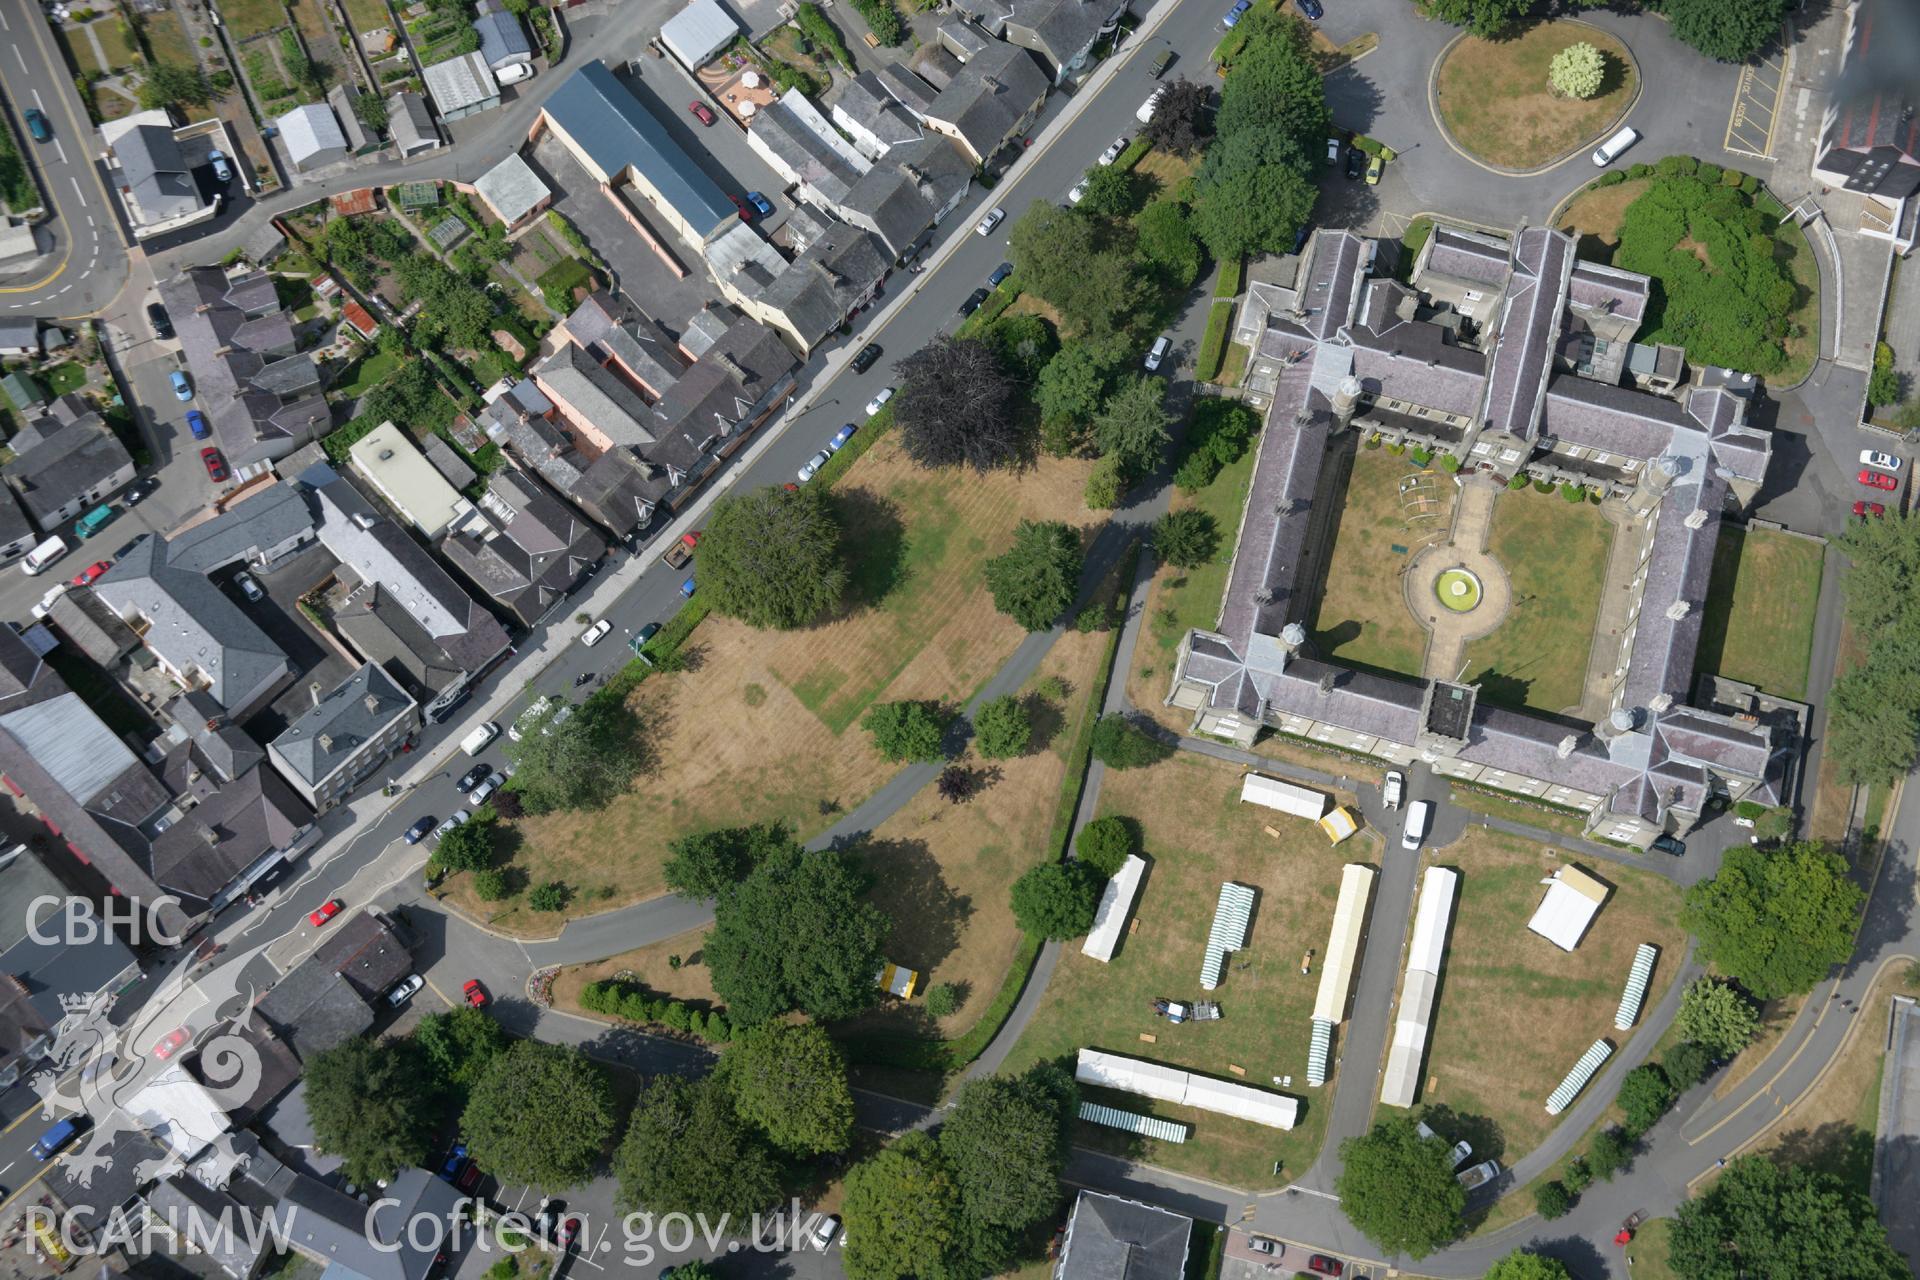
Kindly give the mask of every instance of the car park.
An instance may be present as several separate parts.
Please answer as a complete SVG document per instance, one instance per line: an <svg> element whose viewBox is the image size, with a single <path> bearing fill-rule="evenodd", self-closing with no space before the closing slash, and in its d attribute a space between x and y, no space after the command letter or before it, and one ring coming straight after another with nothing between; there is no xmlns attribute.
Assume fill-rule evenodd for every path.
<svg viewBox="0 0 1920 1280"><path fill-rule="evenodd" d="M51 140L52 136L51 127L44 113L35 107L28 107L25 112L25 121L28 129L35 141L43 143Z"/></svg>
<svg viewBox="0 0 1920 1280"><path fill-rule="evenodd" d="M610 632L612 626L611 622L603 618L590 626L581 636L581 643L586 647L593 647Z"/></svg>
<svg viewBox="0 0 1920 1280"><path fill-rule="evenodd" d="M963 317L970 316L990 295L991 291L983 287L975 289L962 303L958 309L958 313Z"/></svg>
<svg viewBox="0 0 1920 1280"><path fill-rule="evenodd" d="M749 191L746 198L761 216L771 216L774 211L773 206L763 193L756 191Z"/></svg>
<svg viewBox="0 0 1920 1280"><path fill-rule="evenodd" d="M1380 154L1376 153L1370 156L1365 172L1365 182L1369 185L1377 185L1381 179L1383 173L1385 161Z"/></svg>
<svg viewBox="0 0 1920 1280"><path fill-rule="evenodd" d="M1171 347L1170 339L1163 335L1155 340L1144 360L1144 368L1149 371L1157 371L1168 356Z"/></svg>
<svg viewBox="0 0 1920 1280"><path fill-rule="evenodd" d="M1166 86L1163 85L1155 88L1136 111L1136 118L1138 122L1145 124L1150 122L1159 104L1166 94Z"/></svg>
<svg viewBox="0 0 1920 1280"><path fill-rule="evenodd" d="M204 440L210 437L210 427L203 414L198 409L188 411L186 421L193 439Z"/></svg>
<svg viewBox="0 0 1920 1280"><path fill-rule="evenodd" d="M266 598L266 593L251 575L242 572L236 575L235 584L249 602L258 603Z"/></svg>
<svg viewBox="0 0 1920 1280"><path fill-rule="evenodd" d="M986 236L991 234L1006 217L1004 209L997 206L990 210L976 225L975 230L977 235Z"/></svg>
<svg viewBox="0 0 1920 1280"><path fill-rule="evenodd" d="M1860 454L1860 461L1864 466L1875 467L1887 472L1898 473L1904 465L1904 460L1900 458L1881 451L1871 450L1863 450Z"/></svg>
<svg viewBox="0 0 1920 1280"><path fill-rule="evenodd" d="M470 819L470 812L463 809L456 809L454 813L438 825L432 833L432 839L436 844L450 832Z"/></svg>
<svg viewBox="0 0 1920 1280"><path fill-rule="evenodd" d="M1127 148L1131 139L1126 135L1120 135L1099 155L1098 162L1102 167L1112 165Z"/></svg>
<svg viewBox="0 0 1920 1280"><path fill-rule="evenodd" d="M1852 505L1852 513L1854 517L1865 518L1872 517L1876 518L1885 516L1886 507L1881 503L1862 500L1856 500Z"/></svg>
<svg viewBox="0 0 1920 1280"><path fill-rule="evenodd" d="M194 394L191 383L184 372L178 370L170 371L169 379L173 392L178 400L183 402L191 400Z"/></svg>
<svg viewBox="0 0 1920 1280"><path fill-rule="evenodd" d="M201 450L200 456L210 479L216 483L222 483L229 479L230 474L220 451L212 446Z"/></svg>
<svg viewBox="0 0 1920 1280"><path fill-rule="evenodd" d="M1070 205L1077 205L1084 197L1089 186L1089 179L1083 178L1070 188L1067 199Z"/></svg>
<svg viewBox="0 0 1920 1280"><path fill-rule="evenodd" d="M72 585L78 587L89 586L108 571L111 566L108 561L97 561L84 569L71 580Z"/></svg>
<svg viewBox="0 0 1920 1280"><path fill-rule="evenodd" d="M892 397L895 389L891 387L885 387L880 390L866 406L866 412L869 417L875 416Z"/></svg>
<svg viewBox="0 0 1920 1280"><path fill-rule="evenodd" d="M704 125L709 127L715 124L717 120L715 113L705 104L697 100L689 102L689 112Z"/></svg>
<svg viewBox="0 0 1920 1280"><path fill-rule="evenodd" d="M489 998L484 988L478 979L469 979L463 984L462 991L467 1004L475 1008L484 1007L488 1002Z"/></svg>
<svg viewBox="0 0 1920 1280"><path fill-rule="evenodd" d="M864 373L876 362L882 353L882 349L877 343L868 343L857 352L850 362L851 366L856 373Z"/></svg>
<svg viewBox="0 0 1920 1280"><path fill-rule="evenodd" d="M990 275L987 282L990 287L997 288L1004 281L1012 275L1014 268L1010 262L1002 262Z"/></svg>
<svg viewBox="0 0 1920 1280"><path fill-rule="evenodd" d="M818 451L813 455L802 465L797 474L800 483L804 484L810 481L827 462L831 456L827 450L823 449Z"/></svg>
<svg viewBox="0 0 1920 1280"><path fill-rule="evenodd" d="M161 339L171 339L176 335L168 313L161 304L154 302L146 305L146 314L155 337Z"/></svg>
<svg viewBox="0 0 1920 1280"><path fill-rule="evenodd" d="M403 839L408 845L416 844L431 832L436 822L432 816L423 816L412 823L403 834Z"/></svg>
<svg viewBox="0 0 1920 1280"><path fill-rule="evenodd" d="M1897 489L1899 483L1895 476L1863 468L1858 474L1858 483L1884 491L1893 491Z"/></svg>
<svg viewBox="0 0 1920 1280"><path fill-rule="evenodd" d="M1399 809L1404 797L1405 777L1400 770L1389 770L1385 776L1383 786L1383 804L1389 811Z"/></svg>
<svg viewBox="0 0 1920 1280"><path fill-rule="evenodd" d="M310 913L307 918L310 925L317 927L324 925L342 911L343 903L338 899L331 899Z"/></svg>
<svg viewBox="0 0 1920 1280"><path fill-rule="evenodd" d="M1149 74L1156 79L1161 78L1175 59L1175 53L1171 48L1161 50L1149 68Z"/></svg>
<svg viewBox="0 0 1920 1280"><path fill-rule="evenodd" d="M485 804L506 780L500 773L493 772L468 793L468 802L471 807L478 808Z"/></svg>
<svg viewBox="0 0 1920 1280"><path fill-rule="evenodd" d="M157 1060L166 1061L179 1049L190 1041L190 1032L182 1026L167 1034L152 1050L152 1056Z"/></svg>
<svg viewBox="0 0 1920 1280"><path fill-rule="evenodd" d="M405 978L390 991L386 997L390 1006L398 1008L406 1003L415 994L424 987L424 978L416 973Z"/></svg>

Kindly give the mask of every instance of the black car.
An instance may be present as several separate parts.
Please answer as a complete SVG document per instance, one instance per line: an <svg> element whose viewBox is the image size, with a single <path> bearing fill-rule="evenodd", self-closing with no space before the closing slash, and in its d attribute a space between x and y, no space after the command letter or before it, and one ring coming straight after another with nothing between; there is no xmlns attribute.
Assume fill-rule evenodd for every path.
<svg viewBox="0 0 1920 1280"><path fill-rule="evenodd" d="M136 506L160 487L160 479L155 476L149 476L142 479L128 489L122 496L123 505L129 508Z"/></svg>
<svg viewBox="0 0 1920 1280"><path fill-rule="evenodd" d="M485 764L477 764L462 775L457 784L457 790L464 794L471 791L489 776L492 772L491 767Z"/></svg>
<svg viewBox="0 0 1920 1280"><path fill-rule="evenodd" d="M1357 148L1350 147L1346 152L1345 175L1349 180L1359 179L1363 174L1367 165L1367 157L1365 153Z"/></svg>
<svg viewBox="0 0 1920 1280"><path fill-rule="evenodd" d="M1652 843L1653 850L1677 857L1684 856L1686 852L1686 846L1684 842L1672 835L1663 833L1655 838Z"/></svg>
<svg viewBox="0 0 1920 1280"><path fill-rule="evenodd" d="M982 287L974 290L959 308L959 314L963 317L970 316L988 297L990 293L989 289Z"/></svg>
<svg viewBox="0 0 1920 1280"><path fill-rule="evenodd" d="M1014 267L1010 262L1002 262L990 276L988 282L989 287L997 287L1013 273Z"/></svg>
<svg viewBox="0 0 1920 1280"><path fill-rule="evenodd" d="M146 539L147 534L141 534L120 547L116 551L113 558L117 561L122 559L138 547L140 543Z"/></svg>
<svg viewBox="0 0 1920 1280"><path fill-rule="evenodd" d="M864 373L878 360L882 353L881 347L874 343L868 343L855 355L850 363L855 372Z"/></svg>
<svg viewBox="0 0 1920 1280"><path fill-rule="evenodd" d="M146 313L156 338L171 339L175 334L168 312L158 302L147 304Z"/></svg>
<svg viewBox="0 0 1920 1280"><path fill-rule="evenodd" d="M1323 17L1324 10L1319 0L1295 0L1301 11L1307 18L1316 21Z"/></svg>
<svg viewBox="0 0 1920 1280"><path fill-rule="evenodd" d="M415 844L433 830L436 820L431 816L425 816L416 820L405 832L403 838L406 843L410 845Z"/></svg>

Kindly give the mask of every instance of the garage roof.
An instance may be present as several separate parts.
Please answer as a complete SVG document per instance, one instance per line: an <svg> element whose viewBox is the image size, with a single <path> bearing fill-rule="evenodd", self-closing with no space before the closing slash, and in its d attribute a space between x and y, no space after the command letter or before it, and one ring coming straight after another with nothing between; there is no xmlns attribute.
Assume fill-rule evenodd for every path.
<svg viewBox="0 0 1920 1280"><path fill-rule="evenodd" d="M694 0L665 23L661 29L661 39L666 48L692 72L703 66L739 34L739 28L715 0Z"/></svg>

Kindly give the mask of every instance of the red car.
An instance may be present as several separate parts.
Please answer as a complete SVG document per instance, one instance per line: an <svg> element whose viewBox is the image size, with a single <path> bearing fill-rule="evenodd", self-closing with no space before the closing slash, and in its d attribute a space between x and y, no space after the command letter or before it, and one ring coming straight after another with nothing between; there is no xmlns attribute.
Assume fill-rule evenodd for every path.
<svg viewBox="0 0 1920 1280"><path fill-rule="evenodd" d="M152 1051L154 1058L164 1061L170 1058L174 1052L189 1041L190 1033L184 1028L178 1028L171 1032L156 1045Z"/></svg>
<svg viewBox="0 0 1920 1280"><path fill-rule="evenodd" d="M713 126L716 122L717 118L714 112L705 104L695 99L689 105L690 112L706 126Z"/></svg>
<svg viewBox="0 0 1920 1280"><path fill-rule="evenodd" d="M209 476L216 483L225 482L229 477L228 468L219 450L213 447L202 448L200 455Z"/></svg>
<svg viewBox="0 0 1920 1280"><path fill-rule="evenodd" d="M318 927L324 925L340 912L343 905L340 900L335 899L327 902L309 914L308 918L309 924Z"/></svg>
<svg viewBox="0 0 1920 1280"><path fill-rule="evenodd" d="M478 979L469 979L463 985L463 993L467 1002L472 1008L483 1008L488 1003L488 996Z"/></svg>
<svg viewBox="0 0 1920 1280"><path fill-rule="evenodd" d="M1312 1272L1332 1277L1340 1277L1344 1270L1344 1263L1327 1255L1315 1254L1309 1257L1307 1266Z"/></svg>
<svg viewBox="0 0 1920 1280"><path fill-rule="evenodd" d="M752 209L743 198L737 195L729 194L729 198L735 206L739 216L744 221L750 221L753 215Z"/></svg>
<svg viewBox="0 0 1920 1280"><path fill-rule="evenodd" d="M1882 503L1857 500L1852 505L1852 514L1857 517L1881 517L1885 515L1886 509Z"/></svg>
<svg viewBox="0 0 1920 1280"><path fill-rule="evenodd" d="M105 573L110 567L110 562L102 560L89 566L78 574L71 580L71 584L76 587L82 587L90 585Z"/></svg>
<svg viewBox="0 0 1920 1280"><path fill-rule="evenodd" d="M1898 479L1894 476L1864 468L1858 472L1858 481L1863 485L1886 491L1895 491L1898 487Z"/></svg>

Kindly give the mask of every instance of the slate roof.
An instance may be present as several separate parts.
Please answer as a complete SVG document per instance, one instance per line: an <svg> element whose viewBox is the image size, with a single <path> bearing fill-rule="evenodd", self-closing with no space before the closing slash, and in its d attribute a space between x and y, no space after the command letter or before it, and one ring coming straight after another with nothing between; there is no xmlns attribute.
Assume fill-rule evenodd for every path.
<svg viewBox="0 0 1920 1280"><path fill-rule="evenodd" d="M799 93L786 93L772 105L757 112L750 123L750 135L785 167L784 178L807 185L828 203L839 204L869 165Z"/></svg>
<svg viewBox="0 0 1920 1280"><path fill-rule="evenodd" d="M122 179L131 192L146 223L160 222L190 213L204 207L172 129L156 124L141 124L123 132L111 147L122 172Z"/></svg>
<svg viewBox="0 0 1920 1280"><path fill-rule="evenodd" d="M1431 234L1425 270L1439 272L1462 280L1480 283L1497 289L1503 285L1509 272L1508 245L1495 238L1444 225L1436 225Z"/></svg>
<svg viewBox="0 0 1920 1280"><path fill-rule="evenodd" d="M1044 98L1050 81L1029 52L1014 45L993 42L969 59L935 98L924 114L951 126L974 155L983 159L1000 146L1018 122Z"/></svg>
<svg viewBox="0 0 1920 1280"><path fill-rule="evenodd" d="M357 751L397 721L409 717L416 703L379 665L369 662L359 668L291 723L270 745L274 758L312 788L317 788L350 760Z"/></svg>
<svg viewBox="0 0 1920 1280"><path fill-rule="evenodd" d="M247 1280L258 1267L267 1248L266 1233L247 1230L248 1211L226 1193L204 1186L192 1177L178 1174L159 1181L143 1197L157 1219L171 1229L182 1242L192 1241L194 1255L203 1255L220 1271L234 1280Z"/></svg>
<svg viewBox="0 0 1920 1280"><path fill-rule="evenodd" d="M704 442L765 409L792 381L791 375L798 362L776 332L758 321L742 318L734 321L717 342L693 365L651 411L657 443L645 455L658 465L686 468L702 455Z"/></svg>
<svg viewBox="0 0 1920 1280"><path fill-rule="evenodd" d="M229 280L218 267L201 266L159 283L160 294L173 320L194 383L195 405L211 422L215 442L235 469L281 456L330 426L330 413L321 392L320 372L311 355L296 351L291 315L280 308L270 275L256 271Z"/></svg>
<svg viewBox="0 0 1920 1280"><path fill-rule="evenodd" d="M1552 376L1544 401L1543 433L1565 444L1582 446L1616 455L1642 460L1657 457L1668 448L1676 429L1685 426L1686 416L1678 402L1629 388L1606 384L1564 373Z"/></svg>
<svg viewBox="0 0 1920 1280"><path fill-rule="evenodd" d="M32 424L40 437L36 442L23 430L12 442L19 454L0 470L12 487L20 505L45 532L58 522L53 514L85 492L98 489L118 473L132 470L132 458L97 413L86 409L62 421L60 417L42 417ZM61 400L82 404L75 395Z"/></svg>
<svg viewBox="0 0 1920 1280"><path fill-rule="evenodd" d="M314 103L297 106L274 121L295 168L305 167L327 152L347 150L347 140L331 110L325 104Z"/></svg>
<svg viewBox="0 0 1920 1280"><path fill-rule="evenodd" d="M1527 439L1535 439L1550 366L1549 356L1560 327L1575 254L1575 244L1569 236L1542 228L1529 228L1521 232L1515 244L1513 272L1505 302L1505 311L1491 363L1482 416L1487 428Z"/></svg>
<svg viewBox="0 0 1920 1280"><path fill-rule="evenodd" d="M541 617L606 550L606 541L530 474L502 470L493 477L480 505L499 534L483 541L469 533L449 537L442 545L442 552L476 584L528 626Z"/></svg>
<svg viewBox="0 0 1920 1280"><path fill-rule="evenodd" d="M1482 397L1488 361L1484 353L1445 342L1439 326L1410 322L1394 324L1383 334L1360 324L1350 327L1354 372L1369 395L1387 396L1466 417L1474 416Z"/></svg>
<svg viewBox="0 0 1920 1280"><path fill-rule="evenodd" d="M859 129L870 135L884 148L911 141L921 136L921 129L915 119L889 93L875 73L869 70L863 70L845 85L831 110L837 116L844 116Z"/></svg>
<svg viewBox="0 0 1920 1280"><path fill-rule="evenodd" d="M925 119L930 113L938 92L924 80L898 61L888 63L875 73L877 80L891 97L917 119Z"/></svg>
<svg viewBox="0 0 1920 1280"><path fill-rule="evenodd" d="M1014 0L1011 16L1006 19L1007 39L1041 52L1058 67L1062 67L1091 43L1108 20L1124 10L1125 5L1108 0Z"/></svg>
<svg viewBox="0 0 1920 1280"><path fill-rule="evenodd" d="M386 102L391 137L403 155L440 146L440 139L424 97L417 93L404 91L393 94Z"/></svg>
<svg viewBox="0 0 1920 1280"><path fill-rule="evenodd" d="M562 322L565 334L603 363L610 360L619 364L625 373L657 397L672 386L689 362L657 324L624 299L617 299L605 290L597 290L587 298Z"/></svg>
<svg viewBox="0 0 1920 1280"><path fill-rule="evenodd" d="M419 1169L408 1168L396 1174L373 1209L309 1177L299 1177L284 1193L290 1243L305 1253L329 1260L328 1273L338 1273L338 1280L424 1280L441 1246L428 1224L437 1224L444 1231L452 1221L459 1194L451 1185ZM413 1240L408 1238L409 1223L421 1223Z"/></svg>
<svg viewBox="0 0 1920 1280"><path fill-rule="evenodd" d="M761 303L788 320L804 348L810 349L838 327L891 269L893 257L870 233L835 221L825 234L785 268L761 294Z"/></svg>
<svg viewBox="0 0 1920 1280"><path fill-rule="evenodd" d="M939 137L927 136L895 144L849 191L844 203L848 214L877 235L896 256L904 252L971 181L971 169L951 145Z"/></svg>
<svg viewBox="0 0 1920 1280"><path fill-rule="evenodd" d="M219 788L211 798L192 808L154 839L152 849L152 876L164 890L206 902L268 852L288 849L312 820L311 811L277 772L258 764L241 777Z"/></svg>
<svg viewBox="0 0 1920 1280"><path fill-rule="evenodd" d="M523 27L515 15L502 9L478 14L472 24L481 40L480 52L491 66L509 60L531 60L532 47Z"/></svg>
<svg viewBox="0 0 1920 1280"><path fill-rule="evenodd" d="M99 598L91 587L72 587L55 599L47 616L64 638L95 664L109 668L127 653L139 647L140 639L112 608Z"/></svg>
<svg viewBox="0 0 1920 1280"><path fill-rule="evenodd" d="M1084 1189L1078 1193L1062 1244L1054 1280L1177 1280L1184 1275L1193 1220L1163 1208Z"/></svg>
<svg viewBox="0 0 1920 1280"><path fill-rule="evenodd" d="M564 403L582 419L579 425L591 428L619 447L639 447L652 444L656 438L649 422L650 412L645 400L582 348L568 342L532 370L535 381L558 403Z"/></svg>

